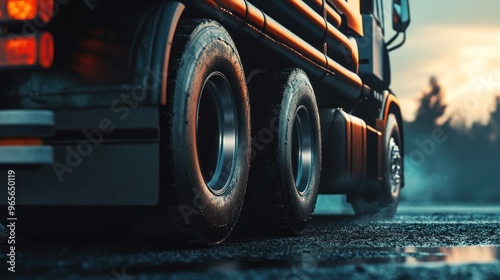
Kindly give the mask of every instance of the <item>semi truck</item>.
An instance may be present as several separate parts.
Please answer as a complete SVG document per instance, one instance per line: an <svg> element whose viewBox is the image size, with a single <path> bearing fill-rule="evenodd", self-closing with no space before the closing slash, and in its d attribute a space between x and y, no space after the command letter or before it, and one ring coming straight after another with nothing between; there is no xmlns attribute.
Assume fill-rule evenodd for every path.
<svg viewBox="0 0 500 280"><path fill-rule="evenodd" d="M239 217L283 234L300 234L308 227L319 194L343 194L357 215L392 217L396 211L404 178L403 122L399 102L392 90L389 52L403 45L410 20L408 0L182 0L178 1L154 0L134 1L112 0L2 0L0 4L0 167L9 183L0 193L5 219L34 219L43 225L56 217L65 220L105 217L109 222L123 218L147 236L196 240L206 244L217 244L226 240L236 226ZM385 22L392 22L392 37L388 26Z"/></svg>

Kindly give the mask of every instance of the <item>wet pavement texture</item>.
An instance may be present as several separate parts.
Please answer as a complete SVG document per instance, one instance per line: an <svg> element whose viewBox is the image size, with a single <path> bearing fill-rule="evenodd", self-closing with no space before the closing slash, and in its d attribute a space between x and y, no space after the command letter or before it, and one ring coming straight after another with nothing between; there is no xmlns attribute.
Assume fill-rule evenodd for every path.
<svg viewBox="0 0 500 280"><path fill-rule="evenodd" d="M221 246L207 247L193 244L174 247L152 245L133 237L105 237L82 243L78 241L46 244L30 244L19 249L16 261L16 274L7 273L5 253L7 246L4 238L0 239L0 261L4 264L0 273L0 279L111 279L115 280L162 279L500 279L500 213L493 208L480 211L476 208L447 211L442 209L414 212L418 208L408 211L402 211L392 220L358 219L351 215L325 214L315 216L309 229L302 236L284 237L238 233Z"/></svg>

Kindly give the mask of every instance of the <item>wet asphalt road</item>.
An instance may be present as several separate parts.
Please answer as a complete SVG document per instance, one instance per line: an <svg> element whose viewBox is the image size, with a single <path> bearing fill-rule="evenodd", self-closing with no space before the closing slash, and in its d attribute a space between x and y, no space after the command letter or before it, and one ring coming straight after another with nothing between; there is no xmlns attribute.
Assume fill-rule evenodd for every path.
<svg viewBox="0 0 500 280"><path fill-rule="evenodd" d="M4 238L0 239L2 269L0 279L102 279L127 280L150 279L449 279L500 279L500 230L500 208L438 208L402 207L393 220L359 220L350 215L329 214L315 216L311 225L304 235L292 237L260 236L241 234L234 236L223 245L209 248L196 245L179 246L174 248L155 246L128 236L105 238L83 242L67 242L47 244L26 244L17 252L16 273L7 273L5 263L6 246Z"/></svg>

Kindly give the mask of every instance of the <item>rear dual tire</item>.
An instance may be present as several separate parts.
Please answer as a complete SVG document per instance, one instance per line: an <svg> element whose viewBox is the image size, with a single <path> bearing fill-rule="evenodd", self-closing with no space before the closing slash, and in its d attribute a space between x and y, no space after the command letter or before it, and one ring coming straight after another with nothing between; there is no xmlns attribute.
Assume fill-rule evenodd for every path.
<svg viewBox="0 0 500 280"><path fill-rule="evenodd" d="M253 138L253 158L249 187L249 201L246 205L245 212L253 219L253 223L265 224L265 230L270 230L282 234L299 234L303 232L309 223L317 200L321 161L321 148L319 115L315 97L311 84L305 72L299 69L289 69L276 74L268 89L262 89L252 92Z"/></svg>
<svg viewBox="0 0 500 280"><path fill-rule="evenodd" d="M162 120L162 187L162 202L166 202L170 209L168 218L180 237L200 240L206 244L217 244L225 240L235 227L244 199L249 169L250 145L250 121L249 102L243 69L236 47L226 30L216 22L209 20L190 20L179 25L174 40L172 67L169 70L166 113Z"/></svg>

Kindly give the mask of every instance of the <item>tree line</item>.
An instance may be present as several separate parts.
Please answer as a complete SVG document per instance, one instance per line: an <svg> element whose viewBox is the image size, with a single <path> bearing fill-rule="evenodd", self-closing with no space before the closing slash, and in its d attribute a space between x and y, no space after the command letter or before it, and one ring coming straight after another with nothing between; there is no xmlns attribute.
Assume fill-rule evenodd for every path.
<svg viewBox="0 0 500 280"><path fill-rule="evenodd" d="M495 99L496 104L487 124L483 124L476 122L469 127L452 123L451 118L445 115L447 106L445 102L442 88L436 78L430 77L430 89L422 95L415 119L410 122L406 122L404 127L405 149L405 164L406 186L402 193L402 201L421 203L500 203L500 96Z"/></svg>

